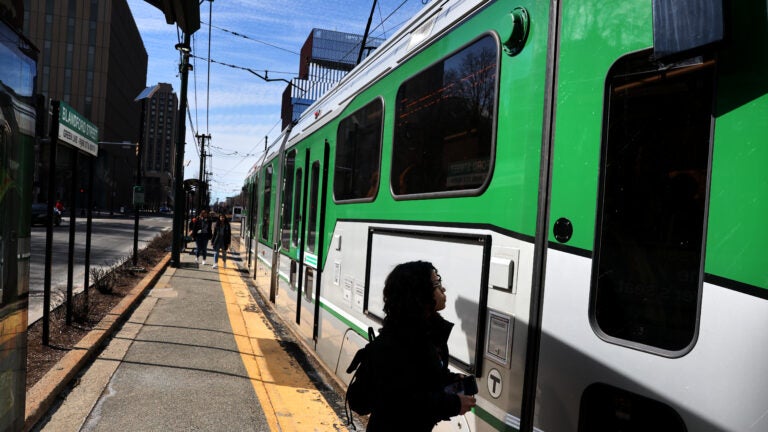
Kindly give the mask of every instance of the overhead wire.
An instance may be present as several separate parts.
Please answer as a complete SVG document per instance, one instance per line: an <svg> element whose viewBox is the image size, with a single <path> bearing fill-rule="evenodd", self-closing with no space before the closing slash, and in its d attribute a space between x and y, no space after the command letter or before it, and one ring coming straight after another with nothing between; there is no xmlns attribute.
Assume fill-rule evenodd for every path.
<svg viewBox="0 0 768 432"><path fill-rule="evenodd" d="M403 0L389 15L381 20L381 23L375 26L373 29L369 30L369 34L373 33L376 30L380 27L383 27L384 22L389 20L392 16L408 2L408 0ZM321 81L327 77L331 72L330 70L325 70L323 75L317 77L318 80ZM354 46L344 54L341 58L344 58L355 50L359 50L359 47ZM302 90L302 96L309 92L306 90ZM409 18L404 21L399 24L406 22ZM399 26L393 27L398 29ZM361 40L361 45L363 42Z"/></svg>
<svg viewBox="0 0 768 432"><path fill-rule="evenodd" d="M298 52L240 33L221 27L212 24L212 3L208 21L209 33L208 55L206 60L208 68L208 81L206 115L206 130L208 130L209 124L210 72L210 67L211 63L215 63L232 68L244 70L252 73L256 70L215 60L211 58L211 39L212 29L216 29L247 40L258 43L296 55L300 55ZM223 157L240 157L240 161L233 165L224 175L228 175L243 162L247 158L254 157L259 155L256 151L258 144L251 149L248 153L243 154L236 151L229 153L225 153L223 148L215 146L209 143L209 148L214 149ZM387 31L384 24L390 20L392 16L406 4L409 0L404 0L384 18L381 7L378 3L378 10L380 17L380 23L375 26L369 33L371 35L381 27L381 31L377 37L386 39L387 35ZM274 148L274 142L266 147L262 156L268 154L270 150ZM278 120L267 133L267 136L280 124L282 120ZM411 18L408 18L390 28L397 29ZM274 74L297 75L296 73L286 72L271 71ZM325 71L325 75L316 77L321 80L327 77L330 71ZM303 96L309 91L298 88L301 91ZM354 46L345 56L350 54L355 50ZM190 55L195 58L201 58L198 56ZM265 74L270 72L264 69ZM211 155L212 150L207 154ZM422 0L422 5L426 3ZM206 24L203 20L201 23Z"/></svg>
<svg viewBox="0 0 768 432"><path fill-rule="evenodd" d="M198 112L197 89L197 69L196 58L190 55L190 57L193 57L192 71L193 75L193 96L195 107L195 124L199 124ZM192 42L191 52L195 52L196 42L196 35L193 33L191 36L191 44ZM191 117L190 120L191 123Z"/></svg>
<svg viewBox="0 0 768 432"><path fill-rule="evenodd" d="M197 56L191 55L189 57L194 57L214 63L236 69L244 70L250 72L262 72L275 74L296 75L298 74L294 72L290 72L269 70L254 69L228 63L209 58L205 58Z"/></svg>
<svg viewBox="0 0 768 432"><path fill-rule="evenodd" d="M231 34L235 36L266 45L295 55L300 55L300 53L275 45L274 44L250 37L246 35L230 30L220 27L216 26L212 26L212 27L217 29ZM210 29L211 24L208 22Z"/></svg>
<svg viewBox="0 0 768 432"><path fill-rule="evenodd" d="M380 25L382 26L383 34L383 38L386 39L386 30L383 28L384 22L383 14L381 10L381 3L379 2L377 2L377 7L380 17L381 22Z"/></svg>
<svg viewBox="0 0 768 432"><path fill-rule="evenodd" d="M253 154L252 158L253 157L259 157L268 154L271 149L275 146L276 142L271 143L273 144L268 144L264 152L260 154L254 153L257 146L254 146L248 153L249 155ZM228 175L246 159L243 157L227 171L224 175ZM274 130L276 126L282 122L282 120L278 120L266 134L267 136Z"/></svg>

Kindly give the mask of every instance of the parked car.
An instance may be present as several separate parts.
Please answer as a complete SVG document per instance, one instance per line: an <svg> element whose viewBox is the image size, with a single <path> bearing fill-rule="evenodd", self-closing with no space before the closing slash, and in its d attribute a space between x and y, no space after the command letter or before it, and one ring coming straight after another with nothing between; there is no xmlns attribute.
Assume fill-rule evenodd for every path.
<svg viewBox="0 0 768 432"><path fill-rule="evenodd" d="M47 224L47 211L45 203L36 203L32 204L31 219L31 225L43 225ZM62 216L60 211L54 207L52 208L53 212L53 223L56 227L61 225Z"/></svg>

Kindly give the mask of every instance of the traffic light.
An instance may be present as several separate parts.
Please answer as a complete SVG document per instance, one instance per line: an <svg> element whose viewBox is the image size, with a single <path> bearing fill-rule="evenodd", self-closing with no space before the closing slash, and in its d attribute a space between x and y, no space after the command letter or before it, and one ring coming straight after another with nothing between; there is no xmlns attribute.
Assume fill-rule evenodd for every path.
<svg viewBox="0 0 768 432"><path fill-rule="evenodd" d="M148 3L161 10L164 14L168 24L172 24L177 23L180 28L186 33L191 34L200 28L200 9L198 0L144 0Z"/></svg>

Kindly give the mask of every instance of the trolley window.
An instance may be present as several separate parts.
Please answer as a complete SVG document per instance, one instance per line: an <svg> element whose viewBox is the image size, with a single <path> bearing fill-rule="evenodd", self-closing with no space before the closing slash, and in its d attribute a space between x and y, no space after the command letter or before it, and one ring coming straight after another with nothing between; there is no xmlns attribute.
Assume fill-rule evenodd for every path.
<svg viewBox="0 0 768 432"><path fill-rule="evenodd" d="M403 83L398 90L396 102L391 185L394 196L406 196L437 193L441 195L465 195L478 193L490 177L494 130L493 126L497 95L498 57L499 49L495 37L487 35L452 55L426 69Z"/></svg>
<svg viewBox="0 0 768 432"><path fill-rule="evenodd" d="M264 189L262 199L262 216L261 239L265 241L269 241L269 235L271 203L271 192L273 169L271 165L266 167L264 178Z"/></svg>
<svg viewBox="0 0 768 432"><path fill-rule="evenodd" d="M376 99L342 120L339 125L337 132L337 142L334 172L334 197L335 201L366 199L372 200L378 192L382 138L383 104L381 99Z"/></svg>
<svg viewBox="0 0 768 432"><path fill-rule="evenodd" d="M282 187L282 203L281 226L281 242L282 248L287 249L290 247L290 242L293 202L293 192L294 174L296 154L296 150L287 151L284 161L284 179Z"/></svg>
<svg viewBox="0 0 768 432"><path fill-rule="evenodd" d="M256 238L256 234L255 234L258 229L258 215L259 207L258 198L259 180L259 176L255 176L250 190L249 197L249 202L253 204L251 204L252 209L251 211L250 218L249 237L252 239Z"/></svg>
<svg viewBox="0 0 768 432"><path fill-rule="evenodd" d="M294 199L296 203L296 210L294 211L294 215L292 229L292 244L298 247L299 229L301 221L301 206L302 198L301 200L302 188L302 169L300 168L296 170L296 177L295 184Z"/></svg>
<svg viewBox="0 0 768 432"><path fill-rule="evenodd" d="M714 86L714 64L700 59L662 68L647 61L647 54L643 57L633 56L620 60L609 73L606 89L607 118L605 122L601 171L600 200L601 206L597 229L596 258L593 265L592 318L601 332L617 343L649 347L665 356L690 347L695 339L702 282L703 238L705 229L705 203L713 112Z"/></svg>
<svg viewBox="0 0 768 432"><path fill-rule="evenodd" d="M307 228L307 247L309 251L316 252L316 246L318 211L319 185L320 177L320 165L318 161L312 163L310 174L310 184L309 207L309 214Z"/></svg>

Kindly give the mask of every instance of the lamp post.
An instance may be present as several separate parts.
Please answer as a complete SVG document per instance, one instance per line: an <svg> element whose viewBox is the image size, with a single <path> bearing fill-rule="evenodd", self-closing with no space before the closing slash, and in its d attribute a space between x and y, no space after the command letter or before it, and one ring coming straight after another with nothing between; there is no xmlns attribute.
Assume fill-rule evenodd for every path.
<svg viewBox="0 0 768 432"><path fill-rule="evenodd" d="M177 136L174 175L175 188L174 199L174 210L173 227L172 250L171 260L174 267L180 267L180 260L181 248L184 232L182 231L184 218L183 206L185 195L183 181L183 167L185 136L185 117L187 102L188 73L191 68L189 62L191 34L187 31L184 32L184 42L176 45L176 49L180 51L182 60L180 65L181 81L181 85L179 105L178 130Z"/></svg>
<svg viewBox="0 0 768 432"><path fill-rule="evenodd" d="M158 84L154 86L145 88L137 97L134 101L141 101L142 105L140 127L140 135L137 143L136 154L137 163L136 168L136 184L134 188L133 203L135 212L134 231L133 258L133 266L136 267L138 263L138 241L139 219L140 215L139 208L143 204L144 190L142 184L141 166L142 150L145 132L146 112L146 103L160 87Z"/></svg>

